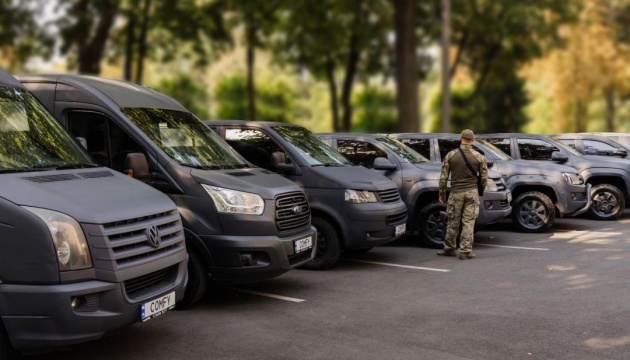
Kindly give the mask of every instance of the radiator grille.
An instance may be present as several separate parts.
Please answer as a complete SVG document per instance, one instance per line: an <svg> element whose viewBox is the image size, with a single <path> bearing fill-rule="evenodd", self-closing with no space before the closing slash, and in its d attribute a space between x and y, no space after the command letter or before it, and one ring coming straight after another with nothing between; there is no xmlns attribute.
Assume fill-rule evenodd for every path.
<svg viewBox="0 0 630 360"><path fill-rule="evenodd" d="M111 260L120 268L133 266L180 251L185 248L183 228L179 214L176 210L128 220L110 223L103 225L110 257L104 260ZM160 240L157 247L149 242L149 228L154 226L157 228Z"/></svg>
<svg viewBox="0 0 630 360"><path fill-rule="evenodd" d="M498 189L498 191L502 191L506 189L506 187L504 181L503 182L501 178L493 178L490 180L494 181Z"/></svg>
<svg viewBox="0 0 630 360"><path fill-rule="evenodd" d="M399 213L387 216L387 224L390 225L401 223L407 219L407 211L404 211Z"/></svg>
<svg viewBox="0 0 630 360"><path fill-rule="evenodd" d="M133 300L143 298L153 294L161 292L166 289L170 288L174 282L177 274L177 266L171 266L171 267L163 269L125 281L124 284L125 291L128 297Z"/></svg>
<svg viewBox="0 0 630 360"><path fill-rule="evenodd" d="M310 208L305 195L299 191L294 193L279 195L275 200L276 212L276 223L277 229L281 232L286 232L293 231L307 227L310 225Z"/></svg>
<svg viewBox="0 0 630 360"><path fill-rule="evenodd" d="M400 201L400 195L397 189L388 189L390 190L385 190L377 192L381 200L385 203L392 203Z"/></svg>

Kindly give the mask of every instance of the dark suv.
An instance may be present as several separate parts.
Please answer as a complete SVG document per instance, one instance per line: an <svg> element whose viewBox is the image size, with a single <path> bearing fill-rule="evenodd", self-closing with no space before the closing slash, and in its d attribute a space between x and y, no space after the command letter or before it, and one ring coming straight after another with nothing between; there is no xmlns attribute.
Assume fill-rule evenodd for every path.
<svg viewBox="0 0 630 360"><path fill-rule="evenodd" d="M628 157L628 148L613 140L604 136L586 133L568 133L564 134L549 135L554 139L558 140L581 153L582 154L589 155L614 156L624 158Z"/></svg>
<svg viewBox="0 0 630 360"><path fill-rule="evenodd" d="M586 212L590 205L587 195L587 189L582 179L572 167L541 162L536 163L519 160L513 160L500 150L481 139L476 139L473 148L485 156L490 169L498 171L505 179L508 187L512 192L514 199L512 203L512 220L518 230L524 232L540 232L552 226L555 220L556 212L561 216L575 216ZM459 146L459 135L453 134L390 134L421 153L436 162L440 162L447 153Z"/></svg>
<svg viewBox="0 0 630 360"><path fill-rule="evenodd" d="M592 218L600 220L616 219L622 214L626 201L629 197L630 181L630 160L581 154L574 149L556 140L542 135L509 133L505 134L489 134L479 135L479 138L485 139L515 159L545 161L574 166L587 183L592 185L590 196L592 200L592 205L589 212Z"/></svg>
<svg viewBox="0 0 630 360"><path fill-rule="evenodd" d="M396 140L383 135L368 135L356 134L333 133L329 134L320 134L321 138L336 149L356 165L361 165L383 174L395 182L398 186L399 191L406 204L410 214L407 225L408 229L416 230L424 244L434 247L443 247L443 239L447 217L445 205L438 202L438 191L441 166L432 162L409 147ZM488 181L484 195L480 199L480 210L476 225L485 225L501 221L511 213L511 194L500 174L495 171L489 170L488 175Z"/></svg>

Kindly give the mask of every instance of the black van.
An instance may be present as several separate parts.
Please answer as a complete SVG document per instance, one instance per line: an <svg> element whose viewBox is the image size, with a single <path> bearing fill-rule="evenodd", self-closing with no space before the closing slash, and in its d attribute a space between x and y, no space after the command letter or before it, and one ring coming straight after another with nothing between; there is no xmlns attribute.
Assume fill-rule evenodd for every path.
<svg viewBox="0 0 630 360"><path fill-rule="evenodd" d="M209 273L216 283L230 284L253 282L273 278L310 261L314 255L316 234L310 223L310 208L304 192L292 182L269 171L253 168L222 140L175 100L154 90L136 84L94 77L65 75L25 75L17 77L75 136L85 138L88 150L96 161L119 171L128 173L167 194L177 205L182 217L190 259L189 266L189 284L181 306L190 306L202 297L207 285Z"/></svg>
<svg viewBox="0 0 630 360"><path fill-rule="evenodd" d="M100 338L107 334L142 320L148 320L172 308L184 296L187 256L182 223L175 204L165 195L136 180L96 164L84 150L16 79L0 69L0 212L0 358L4 360L16 355L15 351L36 351L75 344Z"/></svg>
<svg viewBox="0 0 630 360"><path fill-rule="evenodd" d="M316 258L305 267L313 269L321 269L329 267L336 263L342 250L366 251L375 246L387 243L401 236L406 230L407 210L399 195L397 185L387 178L361 166L355 166L335 150L310 131L300 126L283 123L235 121L204 121L209 126L250 162L265 169L281 173L299 185L307 195L313 211L313 224L318 232L318 249Z"/></svg>

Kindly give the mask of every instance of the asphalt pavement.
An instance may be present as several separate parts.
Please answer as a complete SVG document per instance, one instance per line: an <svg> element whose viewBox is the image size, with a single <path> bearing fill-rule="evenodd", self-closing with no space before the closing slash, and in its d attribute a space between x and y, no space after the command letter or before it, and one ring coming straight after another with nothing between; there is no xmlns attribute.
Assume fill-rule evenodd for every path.
<svg viewBox="0 0 630 360"><path fill-rule="evenodd" d="M200 304L188 310L169 312L145 323L139 323L103 339L48 354L31 356L27 359L224 359L424 359L435 360L482 359L630 359L630 275L630 214L616 221L595 221L587 219L559 219L550 231L540 234L513 233L509 220L476 233L474 250L478 258L470 260L436 256L434 249L418 247L414 238L409 236L366 253L343 256L337 266L325 271L293 270L271 281L232 288L217 288L209 292Z"/></svg>

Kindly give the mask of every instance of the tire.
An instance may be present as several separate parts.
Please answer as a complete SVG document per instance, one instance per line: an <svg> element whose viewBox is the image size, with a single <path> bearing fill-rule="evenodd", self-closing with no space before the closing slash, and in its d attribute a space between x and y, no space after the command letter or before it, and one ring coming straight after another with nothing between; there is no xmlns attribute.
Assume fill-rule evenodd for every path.
<svg viewBox="0 0 630 360"><path fill-rule="evenodd" d="M599 220L613 220L621 216L625 207L625 199L623 194L616 186L608 184L600 184L592 187L591 192L592 204L589 210L589 214L592 219Z"/></svg>
<svg viewBox="0 0 630 360"><path fill-rule="evenodd" d="M9 339L5 329L2 323L0 321L0 360L15 360L20 358L20 354L12 347Z"/></svg>
<svg viewBox="0 0 630 360"><path fill-rule="evenodd" d="M446 210L446 205L442 204L437 201L433 201L423 207L419 214L416 222L417 226L417 230L420 235L421 244L428 247L435 248L443 248L444 238L446 234L448 217Z"/></svg>
<svg viewBox="0 0 630 360"><path fill-rule="evenodd" d="M538 233L543 232L552 226L555 220L555 208L550 198L541 192L533 191L521 194L513 201L512 210L512 219L514 224L518 231L528 233Z"/></svg>
<svg viewBox="0 0 630 360"><path fill-rule="evenodd" d="M341 244L340 237L334 226L327 221L321 218L314 217L312 220L312 225L317 229L317 246L315 258L301 267L302 268L310 270L322 270L332 267L338 260L341 253Z"/></svg>
<svg viewBox="0 0 630 360"><path fill-rule="evenodd" d="M208 286L209 280L207 270L200 258L194 251L189 251L188 270L188 282L184 296L176 305L176 309L182 310L190 307L199 302L205 293Z"/></svg>

